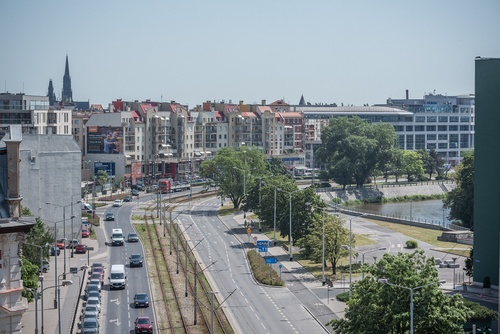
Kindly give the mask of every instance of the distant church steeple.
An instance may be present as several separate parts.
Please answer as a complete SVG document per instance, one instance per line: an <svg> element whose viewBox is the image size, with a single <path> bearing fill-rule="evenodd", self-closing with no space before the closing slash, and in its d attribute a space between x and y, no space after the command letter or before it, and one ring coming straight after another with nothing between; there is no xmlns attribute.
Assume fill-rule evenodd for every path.
<svg viewBox="0 0 500 334"><path fill-rule="evenodd" d="M69 104L73 103L72 94L71 82L71 78L69 72L68 54L67 56L66 54L66 58L65 73L63 79L62 102L64 104Z"/></svg>
<svg viewBox="0 0 500 334"><path fill-rule="evenodd" d="M301 106L306 105L305 99L304 98L302 94L300 101L299 102L300 107Z"/></svg>
<svg viewBox="0 0 500 334"><path fill-rule="evenodd" d="M48 95L49 100L49 104L50 106L54 106L56 103L56 97L54 91L52 80L51 78L49 82L47 97Z"/></svg>

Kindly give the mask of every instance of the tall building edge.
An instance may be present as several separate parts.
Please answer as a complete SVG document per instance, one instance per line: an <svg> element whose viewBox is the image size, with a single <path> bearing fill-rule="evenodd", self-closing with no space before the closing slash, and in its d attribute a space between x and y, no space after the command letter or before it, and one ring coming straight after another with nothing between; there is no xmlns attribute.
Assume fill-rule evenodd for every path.
<svg viewBox="0 0 500 334"><path fill-rule="evenodd" d="M474 282L481 284L486 276L489 276L493 285L499 286L500 218L500 179L498 172L500 164L500 149L498 133L498 129L500 122L500 58L476 58L475 65L475 75L476 113L475 128L474 185L474 251L473 278Z"/></svg>

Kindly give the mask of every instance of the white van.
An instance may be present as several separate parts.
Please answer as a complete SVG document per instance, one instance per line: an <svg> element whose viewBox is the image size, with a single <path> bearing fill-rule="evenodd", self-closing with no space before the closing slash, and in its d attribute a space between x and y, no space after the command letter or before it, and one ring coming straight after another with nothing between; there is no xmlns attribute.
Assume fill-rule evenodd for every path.
<svg viewBox="0 0 500 334"><path fill-rule="evenodd" d="M111 237L112 243L113 246L118 245L123 245L124 243L124 236L122 230L123 229L112 229L112 233Z"/></svg>
<svg viewBox="0 0 500 334"><path fill-rule="evenodd" d="M126 278L125 271L125 265L121 264L116 264L111 266L110 275L108 278L109 280L110 285L110 289L124 289L125 287L125 281L127 277Z"/></svg>

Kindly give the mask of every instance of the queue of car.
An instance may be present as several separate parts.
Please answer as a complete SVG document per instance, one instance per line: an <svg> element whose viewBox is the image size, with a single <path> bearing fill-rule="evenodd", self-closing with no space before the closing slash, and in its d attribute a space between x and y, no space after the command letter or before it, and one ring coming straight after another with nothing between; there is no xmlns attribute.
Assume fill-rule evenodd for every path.
<svg viewBox="0 0 500 334"><path fill-rule="evenodd" d="M80 317L80 326L82 334L96 334L100 332L100 325L101 301L101 291L105 268L102 262L93 262L89 270L89 276L85 291L83 308Z"/></svg>

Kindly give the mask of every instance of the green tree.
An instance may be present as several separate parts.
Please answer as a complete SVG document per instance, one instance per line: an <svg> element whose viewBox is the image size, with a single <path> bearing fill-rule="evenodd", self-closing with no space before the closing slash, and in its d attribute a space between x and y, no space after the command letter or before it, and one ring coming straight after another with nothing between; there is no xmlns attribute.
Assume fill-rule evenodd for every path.
<svg viewBox="0 0 500 334"><path fill-rule="evenodd" d="M286 167L282 162L280 159L274 157L270 158L272 159L266 160L267 167L267 172L268 170L269 174L277 176L278 175L282 175L286 176L291 179L293 179L293 177Z"/></svg>
<svg viewBox="0 0 500 334"><path fill-rule="evenodd" d="M265 157L261 150L255 147L242 147L237 150L228 147L220 150L214 158L203 162L200 167L200 174L204 177L211 177L218 185L222 196L229 198L232 203L234 208L239 208L244 202L245 193L247 184L246 179L250 179L250 175L261 176L266 170L266 164Z"/></svg>
<svg viewBox="0 0 500 334"><path fill-rule="evenodd" d="M404 173L407 177L408 182L412 180L413 177L417 178L424 173L422 158L418 152L414 151L405 150L403 153L403 167Z"/></svg>
<svg viewBox="0 0 500 334"><path fill-rule="evenodd" d="M432 179L432 175L435 173L439 173L442 169L444 162L443 158L440 156L438 154L435 150L432 150L428 151L424 149L420 149L422 150L418 150L418 151L422 158L423 166L424 170L427 175L429 175L429 179Z"/></svg>
<svg viewBox="0 0 500 334"><path fill-rule="evenodd" d="M332 179L338 184L345 190L346 186L352 183L353 176L352 171L352 166L349 159L345 158L342 158L332 167L330 171Z"/></svg>
<svg viewBox="0 0 500 334"><path fill-rule="evenodd" d="M35 224L26 235L26 242L22 245L23 254L26 260L40 268L40 248L32 245L36 245L41 247L43 260L49 259L49 248L45 246L55 243L53 234L48 227L44 224L40 218L36 218L36 222Z"/></svg>
<svg viewBox="0 0 500 334"><path fill-rule="evenodd" d="M349 251L343 248L342 245L346 245L350 243L349 233L349 229L344 227L344 221L338 217L325 212L324 216L325 242L325 268L328 268L327 264L330 263L332 275L336 275L336 270L339 259L348 255ZM301 248L301 252L309 259L321 263L323 242L322 238L323 224L323 218L320 210L316 210L312 213L313 219L312 227L309 233L299 240L299 244ZM353 239L353 245L355 244L354 237Z"/></svg>
<svg viewBox="0 0 500 334"><path fill-rule="evenodd" d="M459 294L449 295L442 292L436 283L439 279L433 258L427 258L422 250L411 253L398 253L397 255L385 254L377 264L369 266L369 275L362 280L354 283L352 289L352 297L348 303L348 308L343 319L330 321L335 333L339 334L356 333L374 333L403 334L408 333L410 326L410 288L422 287L414 290L413 299L414 333L447 334L463 333L462 325L474 314L464 303L463 297ZM380 283L378 279L386 279L389 283L405 287L403 288Z"/></svg>
<svg viewBox="0 0 500 334"><path fill-rule="evenodd" d="M345 176L346 166L349 166L351 173L350 178L354 178L357 186L360 187L373 175L373 171L376 167L384 152L393 148L396 143L396 135L392 125L385 123L376 123L372 124L365 121L358 117L346 118L348 117L339 117L331 120L328 126L323 130L321 138L322 142L322 146L317 150L317 157L319 161L327 165L331 171L330 174L340 176L341 184L345 184L347 178ZM339 172L335 171L340 168Z"/></svg>
<svg viewBox="0 0 500 334"><path fill-rule="evenodd" d="M22 281L25 288L30 288L34 290L37 290L38 285L39 267L28 260L24 257L22 257L21 276ZM33 300L33 294L23 289L22 295L30 302Z"/></svg>
<svg viewBox="0 0 500 334"><path fill-rule="evenodd" d="M448 218L461 221L462 226L473 229L474 219L473 215L474 201L474 150L464 152L463 160L459 165L455 167L455 180L457 185L455 189L447 193L446 199L443 202L445 208L449 208L450 210Z"/></svg>
<svg viewBox="0 0 500 334"><path fill-rule="evenodd" d="M470 280L473 276L473 248L470 249L469 257L465 259L465 261L463 270L465 271L466 276L470 277L469 278L469 282L470 284Z"/></svg>

